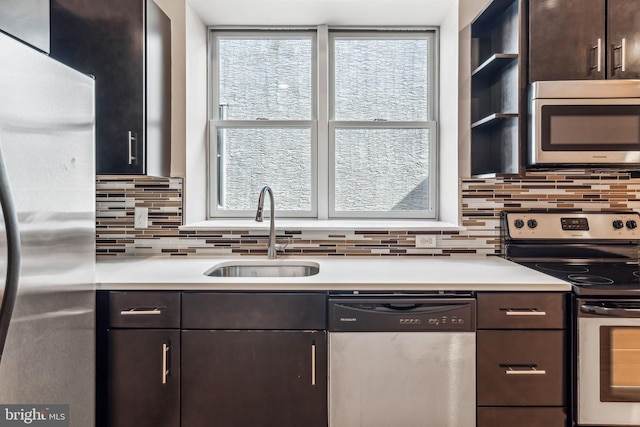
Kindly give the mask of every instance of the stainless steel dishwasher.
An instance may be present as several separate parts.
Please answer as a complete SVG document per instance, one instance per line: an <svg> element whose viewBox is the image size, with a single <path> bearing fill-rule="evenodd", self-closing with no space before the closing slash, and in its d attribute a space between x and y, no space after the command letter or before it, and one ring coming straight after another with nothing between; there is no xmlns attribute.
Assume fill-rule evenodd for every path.
<svg viewBox="0 0 640 427"><path fill-rule="evenodd" d="M476 427L476 371L475 300L470 294L456 295L373 295L329 295L329 427L389 427L393 426L412 427Z"/></svg>

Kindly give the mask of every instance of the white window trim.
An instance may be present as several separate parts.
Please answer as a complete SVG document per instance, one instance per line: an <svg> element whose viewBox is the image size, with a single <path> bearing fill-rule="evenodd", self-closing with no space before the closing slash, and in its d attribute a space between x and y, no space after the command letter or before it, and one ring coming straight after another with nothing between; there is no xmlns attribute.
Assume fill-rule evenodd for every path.
<svg viewBox="0 0 640 427"><path fill-rule="evenodd" d="M438 109L438 76L437 72L439 60L438 49L438 28L381 28L360 28L353 30L346 28L329 28L328 41L329 52L334 52L335 38L348 37L360 37L368 39L411 38L417 35L424 36L426 32L433 34L426 36L432 40L433 55L434 61L429 61L428 82L432 85L428 88L433 94L429 96L427 109L430 114L425 121L406 122L402 121L335 121L335 107L333 103L335 91L335 79L330 79L334 72L335 63L333 58L329 55L327 80L329 84L329 129L328 133L329 143L329 161L327 169L329 173L329 189L335 188L335 128L353 128L370 129L374 128L389 129L429 129L430 138L434 143L429 146L429 204L426 210L393 212L394 211L383 212L335 211L335 192L329 190L329 208L328 217L339 219L359 218L374 219L380 218L397 219L421 219L436 220L438 212L438 152L439 140L437 131Z"/></svg>
<svg viewBox="0 0 640 427"><path fill-rule="evenodd" d="M238 30L211 28L209 32L209 51L211 68L209 73L209 86L212 90L213 96L209 96L209 112L207 182L208 217L212 219L223 218L249 218L255 216L255 210L235 210L218 208L218 201L214 194L219 184L218 175L216 168L218 155L217 133L219 128L266 128L270 127L309 128L311 136L311 205L310 210L306 211L291 210L278 212L278 217L303 218L316 218L318 210L317 204L318 172L318 152L317 89L312 91L311 98L311 120L223 120L219 115L217 84L218 80L217 51L217 44L214 40L218 37L251 37L256 35L256 31L265 30L261 28ZM317 34L315 30L296 28L288 29L266 29L269 33L269 37L290 38L294 35L304 39L312 39L312 52L318 50ZM316 54L311 57L311 82L312 88L316 88L318 76ZM271 206L266 207L270 213ZM256 192L256 207L258 196Z"/></svg>
<svg viewBox="0 0 640 427"><path fill-rule="evenodd" d="M312 113L316 120L304 121L228 121L219 119L217 106L213 104L217 96L209 96L210 117L208 135L209 168L216 164L217 150L216 136L218 127L250 126L290 126L311 127L312 141L312 193L312 209L308 211L280 211L277 217L290 218L292 225L296 222L295 218L300 218L300 225L305 224L304 228L315 228L306 218L311 218L324 229L334 227L326 224L333 224L340 228L339 223L348 224L342 228L354 228L355 219L373 224L378 220L390 219L404 222L403 228L410 224L416 227L422 222L424 229L443 228L437 225L443 223L445 229L460 228L451 224L438 222L439 172L438 168L439 150L439 138L437 130L439 95L438 71L439 67L439 33L437 27L419 28L389 28L409 32L429 31L434 33L434 60L430 70L432 86L433 95L430 99L429 111L433 114L427 122L347 122L331 120L332 112L331 101L333 90L329 83L332 64L328 50L333 47L328 25L318 25L313 40L316 54L312 61L312 84L316 89L312 95ZM376 212L334 212L334 193L329 189L334 188L335 136L335 127L370 128L374 127L389 128L420 128L429 129L430 135L435 142L430 148L429 206L426 211ZM212 195L211 186L217 186L217 174L208 170L207 174L208 220L203 221L210 226L211 222L233 224L233 217L242 223L246 223L245 217L253 216L253 212L217 209L217 201ZM217 67L213 50L215 43L209 42L209 49L213 70L208 73L209 87L214 87L213 82L217 80ZM224 34L224 29L209 28L209 41L214 38L213 33ZM332 32L338 35L349 28L332 28ZM291 34L302 29L293 27L282 31ZM357 29L364 31L369 30L384 31L383 27ZM234 31L233 35L243 35L242 31ZM248 27L245 35L252 31ZM318 141L328 141L320 145Z"/></svg>

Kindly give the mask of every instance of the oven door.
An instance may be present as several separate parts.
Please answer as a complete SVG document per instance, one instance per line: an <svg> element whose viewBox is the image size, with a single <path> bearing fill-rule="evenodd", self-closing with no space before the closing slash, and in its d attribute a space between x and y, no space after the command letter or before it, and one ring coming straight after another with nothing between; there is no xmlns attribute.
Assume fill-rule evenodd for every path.
<svg viewBox="0 0 640 427"><path fill-rule="evenodd" d="M629 98L627 99L533 99L531 105L532 118L529 154L529 164L629 164L640 163L640 99Z"/></svg>
<svg viewBox="0 0 640 427"><path fill-rule="evenodd" d="M587 300L578 300L578 320L577 325L578 347L578 390L577 421L579 425L640 425L640 300L593 301Z"/></svg>

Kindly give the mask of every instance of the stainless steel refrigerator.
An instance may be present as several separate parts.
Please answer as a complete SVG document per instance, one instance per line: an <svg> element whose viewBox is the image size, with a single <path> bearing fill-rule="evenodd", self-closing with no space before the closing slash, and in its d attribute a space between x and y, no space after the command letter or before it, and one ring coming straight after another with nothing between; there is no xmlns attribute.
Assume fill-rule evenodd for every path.
<svg viewBox="0 0 640 427"><path fill-rule="evenodd" d="M68 407L67 424L74 427L89 427L94 425L95 387L95 182L94 139L95 131L94 80L55 61L44 54L0 32L0 147L16 213L21 247L18 290L0 365L0 405L60 405ZM0 228L0 296L8 301L6 281L8 251L6 227ZM4 410L0 410L1 422Z"/></svg>

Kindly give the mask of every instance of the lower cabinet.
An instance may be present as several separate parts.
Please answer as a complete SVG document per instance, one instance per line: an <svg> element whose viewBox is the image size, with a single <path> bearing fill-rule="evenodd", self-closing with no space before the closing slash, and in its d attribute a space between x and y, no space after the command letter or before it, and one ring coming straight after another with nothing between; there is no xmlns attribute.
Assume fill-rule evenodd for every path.
<svg viewBox="0 0 640 427"><path fill-rule="evenodd" d="M479 293L477 297L478 308L477 343L477 427L567 427L569 420L569 400L568 337L566 329L566 313L567 295L562 293L547 293L519 292L515 293Z"/></svg>
<svg viewBox="0 0 640 427"><path fill-rule="evenodd" d="M210 330L184 330L182 334L182 425L192 427L208 426L233 427L240 426L327 427L326 382L327 369L326 358L326 331Z"/></svg>
<svg viewBox="0 0 640 427"><path fill-rule="evenodd" d="M567 392L564 360L566 335L563 330L477 330L477 337L477 405L484 406L563 406L567 403L566 396Z"/></svg>
<svg viewBox="0 0 640 427"><path fill-rule="evenodd" d="M97 378L96 427L180 427L180 377L181 373L180 346L180 292L97 292L97 328L96 364Z"/></svg>
<svg viewBox="0 0 640 427"><path fill-rule="evenodd" d="M107 390L110 426L125 427L180 427L180 332L176 330L122 330L108 330L108 371Z"/></svg>
<svg viewBox="0 0 640 427"><path fill-rule="evenodd" d="M524 407L480 407L477 411L477 427L512 427L516 426L537 427L565 426L567 422L567 415L565 409L561 407Z"/></svg>
<svg viewBox="0 0 640 427"><path fill-rule="evenodd" d="M242 426L265 427L326 427L328 423L327 402L327 363L326 294L321 292L108 292L97 292L97 408L96 427L238 427Z"/></svg>

